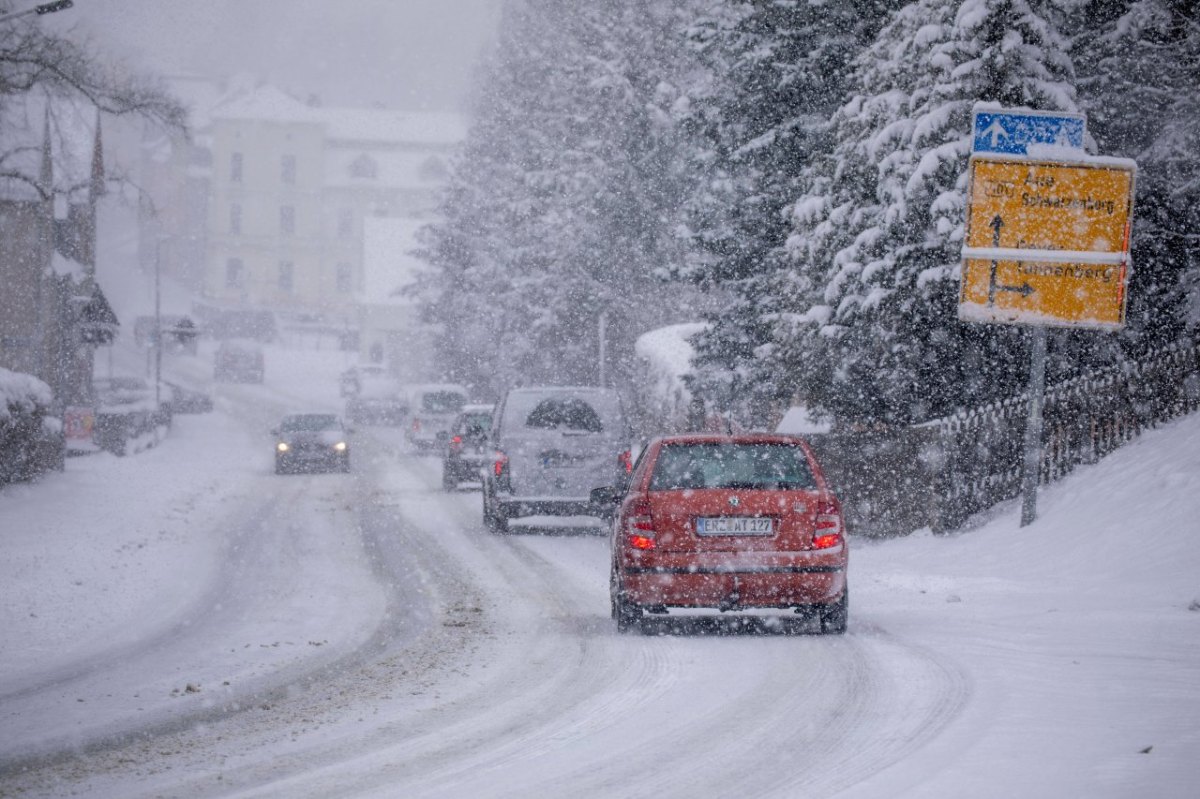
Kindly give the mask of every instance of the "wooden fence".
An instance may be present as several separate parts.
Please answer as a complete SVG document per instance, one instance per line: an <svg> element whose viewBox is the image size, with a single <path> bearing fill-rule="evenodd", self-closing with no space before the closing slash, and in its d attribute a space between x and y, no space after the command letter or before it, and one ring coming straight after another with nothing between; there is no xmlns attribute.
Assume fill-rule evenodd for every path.
<svg viewBox="0 0 1200 799"><path fill-rule="evenodd" d="M1020 493L1028 397L1023 395L907 429L827 434L808 437L845 506L849 530L871 536L903 535L925 527L944 533L962 525L970 515ZM1092 463L1148 429L1200 408L1200 342L1191 341L1164 348L1142 359L1053 385L1046 390L1040 480L1043 485L1072 472L1079 464Z"/></svg>

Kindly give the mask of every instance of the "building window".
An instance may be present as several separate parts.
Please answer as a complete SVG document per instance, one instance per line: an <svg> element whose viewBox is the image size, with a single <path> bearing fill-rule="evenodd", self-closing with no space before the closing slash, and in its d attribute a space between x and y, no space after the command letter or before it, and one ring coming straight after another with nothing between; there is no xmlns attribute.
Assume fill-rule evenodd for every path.
<svg viewBox="0 0 1200 799"><path fill-rule="evenodd" d="M293 155L283 155L281 165L281 178L283 183L288 184L294 184L296 181L296 157Z"/></svg>
<svg viewBox="0 0 1200 799"><path fill-rule="evenodd" d="M239 258L228 258L226 266L226 274L225 283L227 288L242 288L244 281L244 266L243 261Z"/></svg>
<svg viewBox="0 0 1200 799"><path fill-rule="evenodd" d="M352 178L375 179L378 177L378 163L370 155L363 153L358 156L349 166L349 173Z"/></svg>
<svg viewBox="0 0 1200 799"><path fill-rule="evenodd" d="M354 227L354 217L353 210L348 208L340 210L338 219L337 232L338 237L345 238L352 236Z"/></svg>
<svg viewBox="0 0 1200 799"><path fill-rule="evenodd" d="M282 206L280 209L280 229L282 234L291 234L295 233L295 210L294 206Z"/></svg>
<svg viewBox="0 0 1200 799"><path fill-rule="evenodd" d="M230 234L241 234L242 230L242 209L241 205L235 203L230 206Z"/></svg>
<svg viewBox="0 0 1200 799"><path fill-rule="evenodd" d="M337 265L336 280L336 288L339 293L348 293L352 291L353 285L353 272L351 264L343 262Z"/></svg>
<svg viewBox="0 0 1200 799"><path fill-rule="evenodd" d="M234 152L231 156L230 169L230 182L241 183L243 178L243 154Z"/></svg>
<svg viewBox="0 0 1200 799"><path fill-rule="evenodd" d="M294 286L294 266L292 262L280 262L279 266L278 285L279 290L286 293L292 293Z"/></svg>

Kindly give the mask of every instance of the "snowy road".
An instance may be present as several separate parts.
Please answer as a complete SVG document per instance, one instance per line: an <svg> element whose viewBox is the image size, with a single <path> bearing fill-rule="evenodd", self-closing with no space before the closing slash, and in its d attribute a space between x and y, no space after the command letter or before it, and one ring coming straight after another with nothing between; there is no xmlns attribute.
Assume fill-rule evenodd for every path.
<svg viewBox="0 0 1200 799"><path fill-rule="evenodd" d="M1043 520L1069 555L1031 563L1011 544L1015 526L1002 516L961 537L855 543L851 573L855 596L848 635L720 634L701 628L674 635L618 635L608 617L606 540L580 528L529 529L499 538L481 528L478 492L442 493L436 459L406 454L394 429L363 429L355 436L353 475L274 476L266 429L282 409L301 400L287 385L221 388L217 414L181 418L162 446L134 457L73 459L65 474L0 494L0 519L6 538L0 659L0 796L202 797L213 796L776 796L1127 796L1147 784L1153 796L1187 796L1200 772L1196 572L1198 549L1170 532L1198 509L1181 504L1143 533L1142 564L1132 566L1117 542L1128 527L1117 512L1153 492L1127 475L1142 470L1181 496L1198 496L1197 423L1160 440L1180 447L1174 460L1144 441L1084 477L1109 502L1048 491ZM1115 571L1141 594L1133 604L1107 590Z"/></svg>

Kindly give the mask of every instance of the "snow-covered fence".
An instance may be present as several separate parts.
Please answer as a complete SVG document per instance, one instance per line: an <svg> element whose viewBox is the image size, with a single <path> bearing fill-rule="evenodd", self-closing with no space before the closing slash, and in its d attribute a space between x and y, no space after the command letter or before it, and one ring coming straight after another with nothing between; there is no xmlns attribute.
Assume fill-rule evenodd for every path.
<svg viewBox="0 0 1200 799"><path fill-rule="evenodd" d="M1092 463L1148 429L1200 408L1200 341L1181 342L1153 352L1141 360L1087 374L1050 387L1045 396L1040 482L1048 483L1072 472L1080 463ZM938 511L930 526L937 530L954 529L972 513L1020 493L1024 429L1029 399L1024 395L933 422L938 431L943 460L938 481Z"/></svg>
<svg viewBox="0 0 1200 799"><path fill-rule="evenodd" d="M874 536L902 535L926 527L940 533L957 528L972 514L1020 494L1028 397L1021 395L921 425L905 428L806 435L844 506L848 528L855 533ZM1140 360L1081 376L1046 389L1040 479L1043 485L1070 473L1078 464L1094 462L1149 428L1200 408L1200 342L1189 341L1164 348Z"/></svg>

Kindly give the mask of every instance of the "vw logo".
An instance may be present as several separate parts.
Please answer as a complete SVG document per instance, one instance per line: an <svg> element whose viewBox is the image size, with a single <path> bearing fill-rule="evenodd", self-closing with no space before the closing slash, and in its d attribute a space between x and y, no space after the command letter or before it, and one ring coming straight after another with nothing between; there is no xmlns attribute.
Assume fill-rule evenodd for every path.
<svg viewBox="0 0 1200 799"><path fill-rule="evenodd" d="M732 507L737 507L740 503L740 499L736 496L731 496L728 501Z"/></svg>

